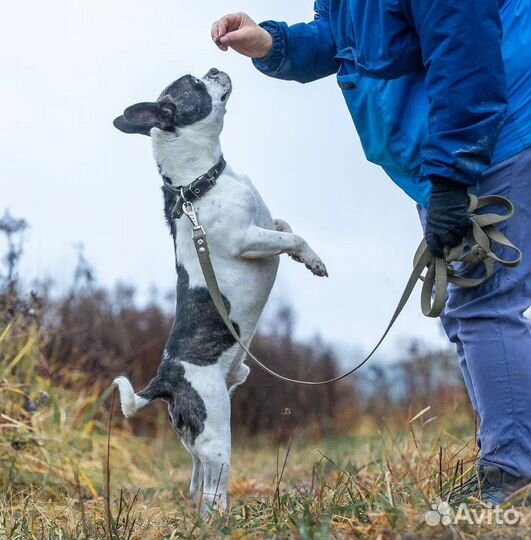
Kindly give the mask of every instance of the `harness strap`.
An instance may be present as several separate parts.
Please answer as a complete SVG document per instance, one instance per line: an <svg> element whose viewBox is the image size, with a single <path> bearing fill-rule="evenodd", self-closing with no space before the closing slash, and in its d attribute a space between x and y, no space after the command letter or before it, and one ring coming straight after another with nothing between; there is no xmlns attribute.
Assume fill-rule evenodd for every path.
<svg viewBox="0 0 531 540"><path fill-rule="evenodd" d="M211 260L205 231L198 221L196 212L191 203L186 203L181 210L193 221L192 236L204 278L212 300L225 325L238 344L253 361L265 371L279 380L309 386L325 385L337 382L349 376L366 364L379 348L387 336L409 299L418 280L423 280L421 306L424 315L435 318L440 316L446 303L448 283L463 287L478 287L492 277L496 263L507 268L514 268L520 264L522 257L521 251L504 236L495 226L509 219L514 213L514 205L507 199L500 196L490 196L479 198L470 195L470 205L469 210L472 226L466 238L460 245L450 250L446 258L436 258L430 253L424 240L420 244L414 257L413 269L395 310L383 334L369 354L354 367L341 375L324 381L310 381L294 379L279 374L269 368L250 352L247 345L243 343L231 320L223 299ZM502 259L492 252L492 248L495 243L514 251L515 255L513 259ZM476 211L492 205L503 206L505 213L493 213L475 214ZM469 278L464 276L479 265L484 265L484 274L478 278ZM452 263L457 263L455 268Z"/></svg>

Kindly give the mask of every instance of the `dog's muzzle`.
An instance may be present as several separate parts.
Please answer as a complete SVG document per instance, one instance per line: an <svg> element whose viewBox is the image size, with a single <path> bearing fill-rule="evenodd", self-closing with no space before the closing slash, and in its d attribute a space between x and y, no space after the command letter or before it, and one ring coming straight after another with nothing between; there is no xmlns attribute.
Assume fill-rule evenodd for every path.
<svg viewBox="0 0 531 540"><path fill-rule="evenodd" d="M211 68L204 77L205 80L213 81L220 86L223 90L221 97L221 101L225 102L231 94L232 90L232 83L230 78L228 74L215 68Z"/></svg>

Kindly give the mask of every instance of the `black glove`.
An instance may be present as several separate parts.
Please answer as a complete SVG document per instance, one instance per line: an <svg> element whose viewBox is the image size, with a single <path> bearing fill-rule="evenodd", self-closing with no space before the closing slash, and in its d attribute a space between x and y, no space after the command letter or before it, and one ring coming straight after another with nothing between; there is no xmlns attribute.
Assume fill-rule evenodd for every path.
<svg viewBox="0 0 531 540"><path fill-rule="evenodd" d="M443 257L445 247L452 248L459 244L472 224L467 212L469 205L468 188L464 185L445 178L431 177L432 186L431 197L427 213L425 232L425 237L429 250L434 256Z"/></svg>

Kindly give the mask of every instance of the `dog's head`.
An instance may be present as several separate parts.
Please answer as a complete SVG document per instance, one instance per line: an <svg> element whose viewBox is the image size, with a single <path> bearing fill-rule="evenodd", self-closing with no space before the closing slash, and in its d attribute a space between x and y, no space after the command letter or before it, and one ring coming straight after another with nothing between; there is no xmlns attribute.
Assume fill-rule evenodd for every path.
<svg viewBox="0 0 531 540"><path fill-rule="evenodd" d="M185 75L168 86L155 102L141 102L128 107L123 114L114 120L114 126L122 132L135 134L152 135L154 130L159 130L170 136L174 135L177 137L193 126L195 130L200 129L218 137L223 127L223 119L227 102L232 90L231 80L227 74L212 67L205 76L200 79L191 75Z"/></svg>

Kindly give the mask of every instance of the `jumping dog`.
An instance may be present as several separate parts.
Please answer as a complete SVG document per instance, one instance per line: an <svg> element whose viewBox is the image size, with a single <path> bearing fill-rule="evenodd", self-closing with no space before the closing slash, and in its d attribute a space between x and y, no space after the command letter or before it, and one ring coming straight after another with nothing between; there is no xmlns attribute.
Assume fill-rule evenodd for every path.
<svg viewBox="0 0 531 540"><path fill-rule="evenodd" d="M207 233L211 257L230 318L244 343L250 342L276 277L280 254L286 253L319 276L327 276L325 264L301 237L293 233L286 222L274 219L250 179L235 172L223 160L220 142L227 102L233 88L228 74L213 68L202 79L188 74L169 85L155 102L138 103L129 107L113 123L123 133L150 135L156 162L163 182L165 216L173 238L177 275L177 295L175 320L164 350L158 373L144 389L136 394L127 377L117 377L113 382L118 386L123 414L128 418L157 398L167 401L170 421L194 463L189 492L205 513L216 506L225 509L231 456L230 397L235 388L246 380L249 370L241 349L225 326L209 296L191 236L192 224L183 214L182 205L191 200Z"/></svg>

